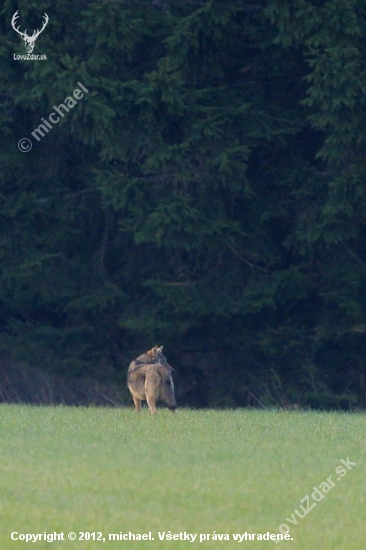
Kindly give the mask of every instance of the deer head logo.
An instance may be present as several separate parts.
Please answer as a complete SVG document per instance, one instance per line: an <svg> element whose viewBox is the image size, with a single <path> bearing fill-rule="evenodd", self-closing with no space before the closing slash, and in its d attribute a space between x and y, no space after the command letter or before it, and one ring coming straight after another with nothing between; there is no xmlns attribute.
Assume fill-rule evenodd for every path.
<svg viewBox="0 0 366 550"><path fill-rule="evenodd" d="M15 26L17 18L20 17L18 10L13 16L11 23L12 27L22 37L25 42L25 47L28 54L32 53L34 48L35 42L39 35L43 31L47 24L49 20L48 16L45 12L44 17L43 25L41 29L34 31L32 36L27 36L27 30L24 31L24 33L22 32Z"/></svg>

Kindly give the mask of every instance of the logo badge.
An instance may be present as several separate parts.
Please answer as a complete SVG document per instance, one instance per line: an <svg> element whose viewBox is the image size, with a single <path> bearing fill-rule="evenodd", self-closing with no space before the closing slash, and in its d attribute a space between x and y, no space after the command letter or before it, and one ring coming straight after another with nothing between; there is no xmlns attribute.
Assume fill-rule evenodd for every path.
<svg viewBox="0 0 366 550"><path fill-rule="evenodd" d="M14 30L21 36L25 43L25 47L27 54L32 54L35 44L35 42L40 34L44 30L49 20L49 16L45 13L43 17L44 19L41 30L35 30L32 36L27 36L27 29L22 33L16 26L16 20L20 17L19 10L13 16L11 23Z"/></svg>

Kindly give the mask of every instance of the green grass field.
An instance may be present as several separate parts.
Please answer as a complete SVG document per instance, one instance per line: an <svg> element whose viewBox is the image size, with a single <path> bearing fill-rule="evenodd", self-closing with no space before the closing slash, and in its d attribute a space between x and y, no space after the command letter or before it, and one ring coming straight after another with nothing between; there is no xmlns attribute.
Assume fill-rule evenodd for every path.
<svg viewBox="0 0 366 550"><path fill-rule="evenodd" d="M156 417L150 417L145 408L139 416L131 409L7 406L3 404L0 408L0 546L1 550L29 548L44 549L177 549L198 547L206 549L229 549L241 546L255 548L289 548L299 550L364 550L366 543L366 478L365 474L366 416L361 414L240 410L232 411L196 411L181 409L174 415L160 408ZM233 540L233 534L278 532L279 524L289 524L291 540L276 544L270 540ZM330 475L334 486L301 520L295 512L295 508L303 515L299 502L309 494L310 502L302 501L306 511L314 502L311 496L314 486L319 487ZM27 534L63 532L66 540L50 542L44 540L28 543L11 539L12 532ZM109 534L151 532L155 541L109 541ZM194 542L179 540L159 540L158 533L198 534ZM105 540L67 540L68 532L94 533ZM353 463L341 477L334 471L348 458ZM211 541L213 533L229 535L229 540ZM210 540L199 541L200 534L211 535ZM293 519L297 526L285 519Z"/></svg>

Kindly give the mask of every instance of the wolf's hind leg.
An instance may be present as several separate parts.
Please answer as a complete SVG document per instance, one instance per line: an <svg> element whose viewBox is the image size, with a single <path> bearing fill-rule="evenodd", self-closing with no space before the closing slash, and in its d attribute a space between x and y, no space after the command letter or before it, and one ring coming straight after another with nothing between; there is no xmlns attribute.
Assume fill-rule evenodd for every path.
<svg viewBox="0 0 366 550"><path fill-rule="evenodd" d="M152 396L146 396L147 398L147 403L149 407L149 411L151 415L155 415L157 411L156 406L156 401L154 397Z"/></svg>

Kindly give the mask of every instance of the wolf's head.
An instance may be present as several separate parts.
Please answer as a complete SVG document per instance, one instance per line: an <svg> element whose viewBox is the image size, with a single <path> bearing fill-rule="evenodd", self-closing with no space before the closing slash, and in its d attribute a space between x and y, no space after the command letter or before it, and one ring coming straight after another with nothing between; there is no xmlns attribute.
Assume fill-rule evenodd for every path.
<svg viewBox="0 0 366 550"><path fill-rule="evenodd" d="M171 370L175 370L171 366L167 361L167 359L163 353L162 354L163 347L154 346L152 349L147 352L150 358L152 363L159 363Z"/></svg>
<svg viewBox="0 0 366 550"><path fill-rule="evenodd" d="M152 363L158 362L157 360L158 356L162 355L162 352L163 346L159 347L158 346L154 346L152 349L147 351L147 354L151 360Z"/></svg>

